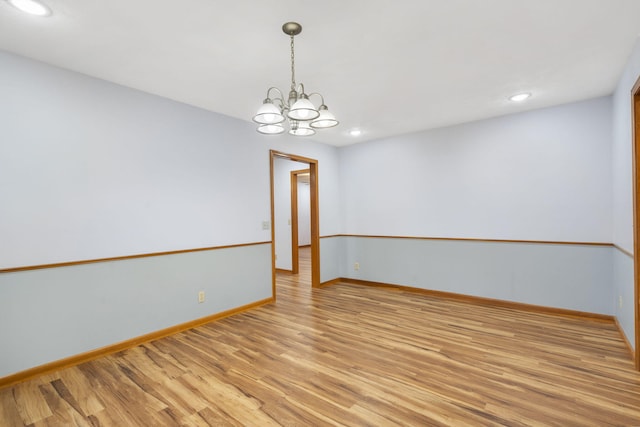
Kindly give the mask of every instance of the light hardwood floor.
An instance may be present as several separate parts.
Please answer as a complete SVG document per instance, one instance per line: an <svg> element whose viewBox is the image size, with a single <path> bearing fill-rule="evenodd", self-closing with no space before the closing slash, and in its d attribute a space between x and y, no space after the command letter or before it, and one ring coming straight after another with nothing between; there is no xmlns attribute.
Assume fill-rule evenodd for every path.
<svg viewBox="0 0 640 427"><path fill-rule="evenodd" d="M279 275L276 303L87 363L0 390L0 424L4 426L88 426L339 425L447 425L552 425L569 426L640 425L640 377L614 324L470 304L393 289L340 284L317 290L310 290L308 250L302 250L301 275Z"/></svg>

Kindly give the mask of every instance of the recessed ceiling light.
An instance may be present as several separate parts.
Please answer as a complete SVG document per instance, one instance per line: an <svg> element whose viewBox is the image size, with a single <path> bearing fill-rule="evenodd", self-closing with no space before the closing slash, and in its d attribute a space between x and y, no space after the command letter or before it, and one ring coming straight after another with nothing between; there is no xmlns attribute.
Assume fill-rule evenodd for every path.
<svg viewBox="0 0 640 427"><path fill-rule="evenodd" d="M24 12L32 15L41 16L48 16L52 13L50 8L36 0L7 0L11 5Z"/></svg>
<svg viewBox="0 0 640 427"><path fill-rule="evenodd" d="M350 130L349 134L354 137L360 136L362 133L363 132L359 129L354 129Z"/></svg>
<svg viewBox="0 0 640 427"><path fill-rule="evenodd" d="M527 99L531 96L531 93L521 93L519 94L513 95L509 97L509 99L510 101L519 102L523 101Z"/></svg>

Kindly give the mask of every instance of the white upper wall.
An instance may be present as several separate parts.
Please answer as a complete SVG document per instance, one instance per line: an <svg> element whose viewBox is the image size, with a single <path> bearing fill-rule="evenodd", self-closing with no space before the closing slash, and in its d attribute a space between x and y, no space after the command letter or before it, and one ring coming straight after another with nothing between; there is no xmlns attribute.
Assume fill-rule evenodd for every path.
<svg viewBox="0 0 640 427"><path fill-rule="evenodd" d="M611 97L605 97L592 100L517 114L340 148L340 161L343 187L342 210L345 221L344 230L345 234L563 241L586 242L611 242L612 229L611 196Z"/></svg>
<svg viewBox="0 0 640 427"><path fill-rule="evenodd" d="M610 97L360 144L339 149L306 139L283 136L266 137L255 133L254 125L6 53L0 52L0 115L3 119L0 135L0 268L271 240L269 230L262 230L262 222L270 218L269 189L269 148L318 160L321 237L338 233L576 241L611 241L611 140Z"/></svg>
<svg viewBox="0 0 640 427"><path fill-rule="evenodd" d="M639 39L624 71L613 97L613 145L612 149L613 197L613 243L633 254L633 174L632 170L633 158L631 91L640 74L640 39Z"/></svg>
<svg viewBox="0 0 640 427"><path fill-rule="evenodd" d="M267 241L271 239L270 230L262 230L262 221L270 220L269 148L319 159L321 219L321 232L332 234L339 232L337 148L307 140L303 144L289 135L272 138L259 135L251 124L0 51L0 201L0 268L62 262L204 247Z"/></svg>

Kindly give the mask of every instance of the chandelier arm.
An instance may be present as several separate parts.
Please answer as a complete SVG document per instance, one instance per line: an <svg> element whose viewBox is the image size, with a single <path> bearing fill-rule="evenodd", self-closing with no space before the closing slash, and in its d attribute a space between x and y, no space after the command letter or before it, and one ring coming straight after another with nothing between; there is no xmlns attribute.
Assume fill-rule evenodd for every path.
<svg viewBox="0 0 640 427"><path fill-rule="evenodd" d="M271 90L273 90L277 91L280 96L280 99L283 99L284 97L283 93L276 87L270 87L267 91L267 98L271 98L270 97Z"/></svg>
<svg viewBox="0 0 640 427"><path fill-rule="evenodd" d="M309 98L314 95L316 95L320 97L321 99L321 105L323 105L325 104L323 96L319 93L315 92L313 93L311 93L307 95L308 97Z"/></svg>
<svg viewBox="0 0 640 427"><path fill-rule="evenodd" d="M288 108L288 107L284 100L281 98L273 98L273 102L278 101L279 107L282 113L283 112L289 109Z"/></svg>

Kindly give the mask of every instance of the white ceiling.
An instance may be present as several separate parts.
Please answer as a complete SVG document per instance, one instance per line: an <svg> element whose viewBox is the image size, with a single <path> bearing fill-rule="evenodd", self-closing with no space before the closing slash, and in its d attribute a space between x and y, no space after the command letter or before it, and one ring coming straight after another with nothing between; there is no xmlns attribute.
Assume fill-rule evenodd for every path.
<svg viewBox="0 0 640 427"><path fill-rule="evenodd" d="M320 132L313 139L338 146L611 94L640 32L640 0L301 0L187 0L42 0L55 11L49 18L27 16L0 0L0 49L248 121L261 103L269 86L289 89L289 38L281 32L282 23L293 20L301 23L304 31L296 39L296 75L309 92L320 92L341 123L338 127ZM525 103L513 104L506 97L525 90L534 95ZM363 135L355 139L347 134L354 126L363 129Z"/></svg>

